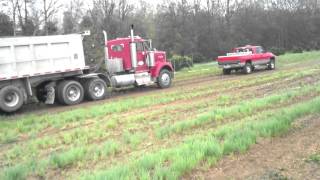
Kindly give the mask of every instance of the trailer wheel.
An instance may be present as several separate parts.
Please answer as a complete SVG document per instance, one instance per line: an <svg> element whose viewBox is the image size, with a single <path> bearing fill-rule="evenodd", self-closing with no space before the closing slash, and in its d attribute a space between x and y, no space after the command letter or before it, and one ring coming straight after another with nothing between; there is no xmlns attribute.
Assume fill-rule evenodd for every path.
<svg viewBox="0 0 320 180"><path fill-rule="evenodd" d="M78 104L83 101L84 95L84 91L82 86L79 82L70 80L71 81L63 81L58 84L57 91L57 96L58 100L61 104L68 105L73 105Z"/></svg>
<svg viewBox="0 0 320 180"><path fill-rule="evenodd" d="M252 68L253 70L251 63L246 63L244 67L244 69L243 69L245 74L249 74L252 73Z"/></svg>
<svg viewBox="0 0 320 180"><path fill-rule="evenodd" d="M275 60L274 59L270 59L270 61L268 65L268 70L274 70L275 68Z"/></svg>
<svg viewBox="0 0 320 180"><path fill-rule="evenodd" d="M85 97L89 100L93 100L93 101L97 100L101 100L105 98L106 97L108 93L107 90L107 86L105 82L102 79L98 78L92 78L94 79L90 79L85 82L84 87L85 93Z"/></svg>
<svg viewBox="0 0 320 180"><path fill-rule="evenodd" d="M233 69L223 69L223 75L230 75L232 70Z"/></svg>
<svg viewBox="0 0 320 180"><path fill-rule="evenodd" d="M0 91L0 109L5 112L10 113L16 111L22 107L23 103L23 95L20 89L14 86L9 86L2 88Z"/></svg>
<svg viewBox="0 0 320 180"><path fill-rule="evenodd" d="M162 69L164 70L161 70L159 76L157 80L157 83L160 88L167 88L171 86L172 80L172 76L170 71L166 69Z"/></svg>

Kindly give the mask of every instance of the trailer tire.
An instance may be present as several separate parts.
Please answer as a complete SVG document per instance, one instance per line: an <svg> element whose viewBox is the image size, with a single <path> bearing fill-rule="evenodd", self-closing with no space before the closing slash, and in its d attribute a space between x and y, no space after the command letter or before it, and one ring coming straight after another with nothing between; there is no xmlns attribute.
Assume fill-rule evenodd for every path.
<svg viewBox="0 0 320 180"><path fill-rule="evenodd" d="M253 69L251 63L247 62L244 67L243 69L245 74L251 74Z"/></svg>
<svg viewBox="0 0 320 180"><path fill-rule="evenodd" d="M270 59L270 61L268 65L268 70L274 70L275 68L275 60L274 59Z"/></svg>
<svg viewBox="0 0 320 180"><path fill-rule="evenodd" d="M233 69L223 69L223 75L230 75L232 70Z"/></svg>
<svg viewBox="0 0 320 180"><path fill-rule="evenodd" d="M158 87L163 88L167 88L171 86L172 80L172 75L170 71L166 69L162 69L160 72L159 77L158 76L157 81Z"/></svg>
<svg viewBox="0 0 320 180"><path fill-rule="evenodd" d="M23 99L23 95L22 91L18 88L14 86L10 85L5 87L0 90L0 109L5 112L9 113L14 112L18 110L22 107L24 101Z"/></svg>
<svg viewBox="0 0 320 180"><path fill-rule="evenodd" d="M107 87L106 82L99 78L91 78L93 79L88 79L84 84L84 90L86 99L93 101L100 100L104 99L107 95L108 94L107 89Z"/></svg>
<svg viewBox="0 0 320 180"><path fill-rule="evenodd" d="M57 89L57 96L58 100L61 104L68 105L73 105L78 104L82 102L84 97L84 90L82 86L79 82L71 80L67 80L69 81L63 81L58 84Z"/></svg>

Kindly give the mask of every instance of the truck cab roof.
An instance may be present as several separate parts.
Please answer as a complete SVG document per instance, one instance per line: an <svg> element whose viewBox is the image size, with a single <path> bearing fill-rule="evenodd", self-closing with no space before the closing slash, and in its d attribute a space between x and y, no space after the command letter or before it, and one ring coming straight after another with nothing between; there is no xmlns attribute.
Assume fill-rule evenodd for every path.
<svg viewBox="0 0 320 180"><path fill-rule="evenodd" d="M110 40L107 42L113 44L116 43L126 43L131 42L131 38L129 37L125 37L127 38L118 38L111 40ZM134 39L135 42L141 42L145 40L138 36L135 36Z"/></svg>

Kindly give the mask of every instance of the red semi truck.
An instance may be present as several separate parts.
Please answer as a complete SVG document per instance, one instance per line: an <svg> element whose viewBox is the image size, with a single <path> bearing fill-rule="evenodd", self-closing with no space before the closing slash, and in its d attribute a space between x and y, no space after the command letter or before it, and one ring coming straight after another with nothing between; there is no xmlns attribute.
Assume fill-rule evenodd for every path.
<svg viewBox="0 0 320 180"><path fill-rule="evenodd" d="M104 60L105 64L104 72L96 73L92 73L89 66L85 62L85 53L82 41L85 35L90 35L90 33L52 36L0 38L0 110L4 112L13 112L18 110L25 104L37 97L38 101L42 101L48 104L53 104L56 100L60 103L66 105L72 105L80 103L85 97L89 100L100 100L105 98L108 94L107 87L118 88L132 86L144 86L156 83L161 88L166 88L170 87L174 74L172 64L167 60L165 52L153 49L151 40L146 40L134 35L132 25L131 36L124 38L119 38L107 41L107 33L104 31L105 43L105 56Z"/></svg>
<svg viewBox="0 0 320 180"><path fill-rule="evenodd" d="M227 75L231 73L232 70L243 70L244 73L249 74L257 67L259 66L263 66L267 67L267 69L271 70L275 69L275 63L276 57L273 53L269 52L265 52L263 48L260 46L254 46L248 45L244 47L242 47L234 48L231 53L227 53L227 55L225 56L218 56L217 60L219 67L223 69L223 74Z"/></svg>

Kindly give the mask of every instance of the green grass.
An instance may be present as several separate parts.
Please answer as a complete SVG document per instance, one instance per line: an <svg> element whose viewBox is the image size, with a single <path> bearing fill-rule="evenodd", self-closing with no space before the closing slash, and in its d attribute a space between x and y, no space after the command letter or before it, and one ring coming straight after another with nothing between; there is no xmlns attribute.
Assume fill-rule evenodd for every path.
<svg viewBox="0 0 320 180"><path fill-rule="evenodd" d="M65 166L71 165L74 163L79 161L83 159L83 158L87 153L86 149L81 147L79 148L74 148L68 151L61 153L57 154L53 154L51 158L51 162L53 166L53 167L62 168L60 169L67 167Z"/></svg>
<svg viewBox="0 0 320 180"><path fill-rule="evenodd" d="M302 63L310 61L316 61L320 60L320 51L310 51L312 52L296 53L287 53L284 55L277 57L277 61L280 66L281 67L289 65L291 66L294 65L303 65Z"/></svg>
<svg viewBox="0 0 320 180"><path fill-rule="evenodd" d="M21 150L25 148L24 153L20 154L20 156L13 156L17 158L6 158L10 161L18 161L24 157L21 156L28 156L35 153L30 149L35 149L34 146L35 146L39 149L44 149L51 148L63 145L67 145L71 144L76 145L87 144L100 138L104 138L109 136L110 134L107 133L109 128L109 122L112 122L112 124L119 123L118 120L121 117L114 116L106 121L106 126L100 123L99 123L89 128L78 128L65 132L59 136L55 136L51 137L46 136L42 138L38 138L27 143L26 146L17 145ZM174 120L174 116L168 112L166 116L160 117L154 122L158 122L154 126L158 129L156 133L159 137L163 137L171 134L177 132L179 133L186 129L189 129L195 126L210 122L214 120L221 119L223 116L219 113L215 115L213 119L208 116L201 114L197 120L192 119L191 121L185 120L182 122L178 122L166 127L159 127L159 121L160 122L168 124L173 122L168 121L170 119ZM131 139L127 138L132 148L136 147L144 138L132 136L134 137L129 136ZM231 96L221 95L215 103L227 103L231 100L230 97ZM202 110L209 110L204 108L209 104L203 104L202 106L198 106L194 104L185 105L186 108L200 108L198 113L201 113ZM218 110L223 110L218 112L225 112L222 114L226 114L235 116L240 113L235 107L234 114L228 111L224 111L224 107ZM171 106L168 106L166 112L172 111ZM141 118L149 123L153 122L149 119ZM137 121L132 118L128 116L128 121ZM126 122L127 127L132 126L130 123ZM238 108L244 105L242 101L242 104L238 105ZM12 154L12 149L7 153ZM136 118L145 117L140 115ZM282 98L290 98L285 96ZM273 102L270 100L269 104ZM124 119L120 120L124 122ZM113 124L113 129L115 126Z"/></svg>
<svg viewBox="0 0 320 180"><path fill-rule="evenodd" d="M53 169L57 168L60 169L64 169L75 164L80 163L85 163L90 160L97 161L103 160L105 157L113 156L120 151L120 144L112 140L108 140L99 145L95 144L89 146L85 146L71 147L68 149L57 152L52 153L48 158L42 159L37 159L35 155L31 157L26 157L27 161L20 163L14 165L10 167L4 169L3 172L0 172L0 179L10 180L11 179L26 179L27 176L32 173L44 176L45 172L47 172L49 168Z"/></svg>
<svg viewBox="0 0 320 180"><path fill-rule="evenodd" d="M163 149L146 155L136 160L132 159L131 163L119 165L104 171L98 171L93 174L84 174L83 179L141 179L141 177L148 179L179 179L184 173L188 172L197 166L202 162L209 160L214 162L223 156L231 153L242 152L246 151L250 146L256 143L256 139L260 137L269 137L278 135L284 133L290 128L292 123L297 119L307 115L320 112L320 96L318 98L286 108L275 111L272 117L268 116L264 117L259 120L249 120L232 123L220 127L214 131L200 135L196 135L185 140L185 142L171 149Z"/></svg>
<svg viewBox="0 0 320 180"><path fill-rule="evenodd" d="M310 52L301 54L287 54L278 58L279 70L268 73L259 73L247 76L243 75L225 80L218 79L192 87L186 86L170 91L162 91L144 96L138 96L116 99L107 103L84 108L76 108L70 111L39 115L25 115L10 117L0 116L0 143L5 145L1 147L0 158L1 164L0 179L26 179L36 177L47 179L51 174L62 172L60 177L74 179L179 179L197 167L209 167L228 154L243 153L260 138L280 135L288 130L295 119L311 114L320 113L320 96L307 102L306 99L314 98L320 91L319 83L303 87L304 82L300 78L319 75L319 65L312 65L320 56L320 52ZM221 70L213 63L197 65L190 70L186 69L176 74L176 81L195 80L199 77L209 77L221 74ZM274 85L278 88L269 90L263 98L263 93L250 95L245 90L251 87L259 89L264 84ZM280 84L289 82L294 88L285 92L278 89ZM307 62L306 67L296 69L301 62ZM137 111L137 116L133 115L133 110ZM298 103L299 99L306 102ZM295 85L294 81L301 82Z"/></svg>
<svg viewBox="0 0 320 180"><path fill-rule="evenodd" d="M65 144L71 143L76 144L86 143L90 142L92 138L89 137L95 137L95 133L94 131L90 132L85 129L80 130L76 129L75 131L67 132L69 133L64 133L62 137ZM132 148L135 148L139 143L140 145L141 141L145 138L142 138L138 135L134 135L134 133L132 137L129 135L131 134L127 135L127 144L131 145ZM41 144L38 146L41 146L47 142L51 140L49 139L41 139L35 144ZM33 149L34 145L33 143L29 143L29 146L26 148L24 149ZM222 97L221 99L222 101L226 101L227 98L228 100L228 97ZM33 153L37 151L30 151L31 154L35 154ZM48 144L54 144L55 140ZM21 155L26 155L26 153L20 154L21 157L23 157ZM48 146L44 146L41 148L48 148ZM99 128L96 128L97 131L100 131ZM67 138L69 137L74 137L72 138Z"/></svg>
<svg viewBox="0 0 320 180"><path fill-rule="evenodd" d="M82 108L56 114L47 114L39 116L35 115L28 115L20 117L13 121L8 120L4 121L0 121L0 143L16 140L18 135L22 133L27 133L31 136L36 134L43 129L50 127L58 128L62 128L69 123L80 123L88 119L93 119L91 118L99 119L104 116L119 113L133 109L144 107L181 100L190 99L210 94L216 91L217 86L209 84L193 89L187 89L180 92L163 93L129 99L125 99L121 101L117 101L84 109ZM229 82L219 86L228 89L246 86L261 84L277 79L288 78L294 78L296 77L314 73L315 70L312 69L304 72L289 72L291 73L276 72L271 76L264 76L260 78L250 77L248 81L242 81L241 83ZM111 123L111 127L115 126Z"/></svg>
<svg viewBox="0 0 320 180"><path fill-rule="evenodd" d="M301 96L305 96L310 93L315 92L320 92L320 85L315 86L307 86L298 90L285 91L285 92L279 94L267 96L262 98L257 98L247 101L240 102L240 103L233 106L215 109L215 110L198 115L198 117L194 119L189 119L177 122L173 124L168 125L161 127L156 130L156 136L160 138L164 138L168 136L173 133L181 133L188 129L194 128L208 123L213 122L219 123L219 121L224 121L231 118L243 117L251 115L261 109L265 109L272 108L275 104L279 104L290 101L295 98Z"/></svg>
<svg viewBox="0 0 320 180"><path fill-rule="evenodd" d="M309 157L309 161L316 163L320 165L320 154L314 154Z"/></svg>
<svg viewBox="0 0 320 180"><path fill-rule="evenodd" d="M125 131L123 135L123 139L125 143L130 145L132 148L136 148L145 138L146 140L147 135L144 133L143 132L131 133L129 131Z"/></svg>

